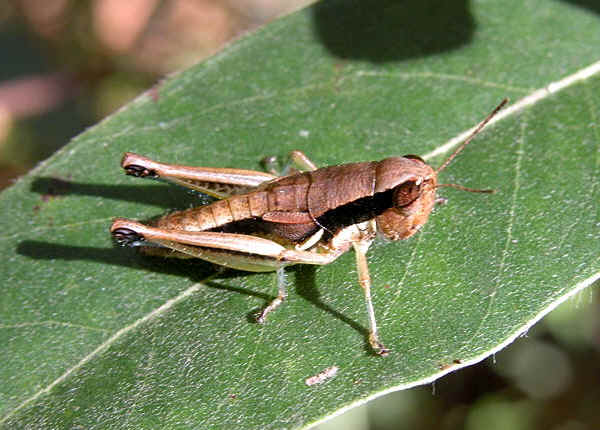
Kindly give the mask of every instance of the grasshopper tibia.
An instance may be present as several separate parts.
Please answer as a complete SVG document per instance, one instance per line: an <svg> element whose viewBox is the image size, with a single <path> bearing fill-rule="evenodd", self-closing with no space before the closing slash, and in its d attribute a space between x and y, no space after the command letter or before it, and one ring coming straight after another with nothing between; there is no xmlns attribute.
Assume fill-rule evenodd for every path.
<svg viewBox="0 0 600 430"><path fill-rule="evenodd" d="M389 355L389 350L383 345L379 339L377 327L374 310L371 297L371 280L366 257L366 253L372 241L357 241L352 243L355 253L358 272L359 282L364 292L365 300L370 327L369 334L369 343L376 354L383 356Z"/></svg>
<svg viewBox="0 0 600 430"><path fill-rule="evenodd" d="M285 276L284 267L277 268L278 294L278 296L270 302L268 306L263 309L257 317L257 321L260 325L264 323L267 315L269 313L278 307L285 300L287 296Z"/></svg>

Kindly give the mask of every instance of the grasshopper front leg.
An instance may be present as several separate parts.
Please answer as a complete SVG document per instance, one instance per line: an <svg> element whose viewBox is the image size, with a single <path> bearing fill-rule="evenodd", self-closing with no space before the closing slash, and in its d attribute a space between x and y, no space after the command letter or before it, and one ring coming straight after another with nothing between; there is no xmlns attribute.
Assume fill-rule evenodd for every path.
<svg viewBox="0 0 600 430"><path fill-rule="evenodd" d="M382 356L388 355L389 351L381 342L379 338L373 305L370 292L371 288L371 280L366 257L366 253L372 241L358 241L353 243L356 259L358 273L359 283L363 289L364 293L366 306L370 324L369 337L369 341L371 346L376 353Z"/></svg>

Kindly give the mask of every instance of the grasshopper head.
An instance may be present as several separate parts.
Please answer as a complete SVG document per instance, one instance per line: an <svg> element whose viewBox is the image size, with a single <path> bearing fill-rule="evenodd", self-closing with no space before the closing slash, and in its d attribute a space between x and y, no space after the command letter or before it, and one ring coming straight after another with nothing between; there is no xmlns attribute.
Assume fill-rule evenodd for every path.
<svg viewBox="0 0 600 430"><path fill-rule="evenodd" d="M408 155L403 158L411 160L414 164L414 176L405 180L391 188L392 197L391 207L376 218L378 229L387 239L394 240L406 239L416 233L425 224L434 205L436 196L437 173L418 156Z"/></svg>
<svg viewBox="0 0 600 430"><path fill-rule="evenodd" d="M471 192L486 193L493 193L495 190L483 189L474 189L455 184L437 184L437 176L473 139L492 119L509 100L505 98L483 121L479 123L457 149L435 170L430 167L419 156L409 155L401 158L381 160L378 170L377 179L380 189L375 191L393 190L391 207L376 218L379 231L387 238L393 240L405 239L416 233L426 222L435 202L436 188L444 186ZM403 163L407 165L403 167L397 163ZM391 166L394 162L398 167ZM413 165L408 164L410 160ZM394 183L394 178L398 180Z"/></svg>

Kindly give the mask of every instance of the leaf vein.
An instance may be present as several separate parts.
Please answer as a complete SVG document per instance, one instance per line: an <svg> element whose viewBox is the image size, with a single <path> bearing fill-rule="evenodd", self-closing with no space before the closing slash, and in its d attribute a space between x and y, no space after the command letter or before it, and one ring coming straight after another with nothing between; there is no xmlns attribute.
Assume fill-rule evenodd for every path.
<svg viewBox="0 0 600 430"><path fill-rule="evenodd" d="M120 329L83 358L77 363L45 387L41 389L25 400L0 419L0 424L4 423L19 411L45 394L49 393L54 387L63 382L72 374L81 368L97 356L106 350L124 336L135 329L142 324L164 313L177 304L197 292L204 285L201 283L196 283L185 290L177 296L165 302L164 304L138 319L131 324Z"/></svg>
<svg viewBox="0 0 600 430"><path fill-rule="evenodd" d="M13 324L1 324L0 329L9 329L29 327L40 326L52 325L56 325L73 328L79 328L88 330L93 331L97 331L107 333L109 332L109 330L101 328L94 327L78 324L60 321L52 320L45 320L43 321L28 322Z"/></svg>
<svg viewBox="0 0 600 430"><path fill-rule="evenodd" d="M432 72L425 71L423 72L410 73L402 72L384 72L374 70L376 71L359 71L355 74L360 77L364 76L371 77L385 77L405 79L412 79L416 78L421 79L425 79L434 78L443 81L459 81L483 87L499 88L514 92L527 93L534 90L531 88L526 88L488 81L474 77Z"/></svg>
<svg viewBox="0 0 600 430"><path fill-rule="evenodd" d="M517 200L519 191L521 187L521 169L524 152L526 122L522 120L519 141L518 139L517 159L515 163L515 173L513 183L513 190L510 207L508 223L506 231L506 238L503 249L498 271L498 280L505 269L506 263L509 253L510 244L512 243L513 233L513 228L515 223ZM488 296L489 300L484 314L478 326L474 331L472 336L466 341L459 351L462 351L476 339L478 335L482 330L485 323L492 312L499 286L498 281L496 281L492 291Z"/></svg>

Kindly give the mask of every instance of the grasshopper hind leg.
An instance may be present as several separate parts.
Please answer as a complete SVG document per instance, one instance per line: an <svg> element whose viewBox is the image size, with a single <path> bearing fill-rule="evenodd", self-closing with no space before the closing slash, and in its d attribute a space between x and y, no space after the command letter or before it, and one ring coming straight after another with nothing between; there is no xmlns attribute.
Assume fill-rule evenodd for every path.
<svg viewBox="0 0 600 430"><path fill-rule="evenodd" d="M111 232L113 238L119 245L132 247L143 246L147 244L142 235L139 234L133 230L128 228L117 228Z"/></svg>
<svg viewBox="0 0 600 430"><path fill-rule="evenodd" d="M141 178L148 178L165 181L220 199L224 199L233 195L244 194L262 183L275 179L276 177L266 173L248 170L238 169L198 167L161 163L135 153L127 152L120 163L126 174Z"/></svg>

